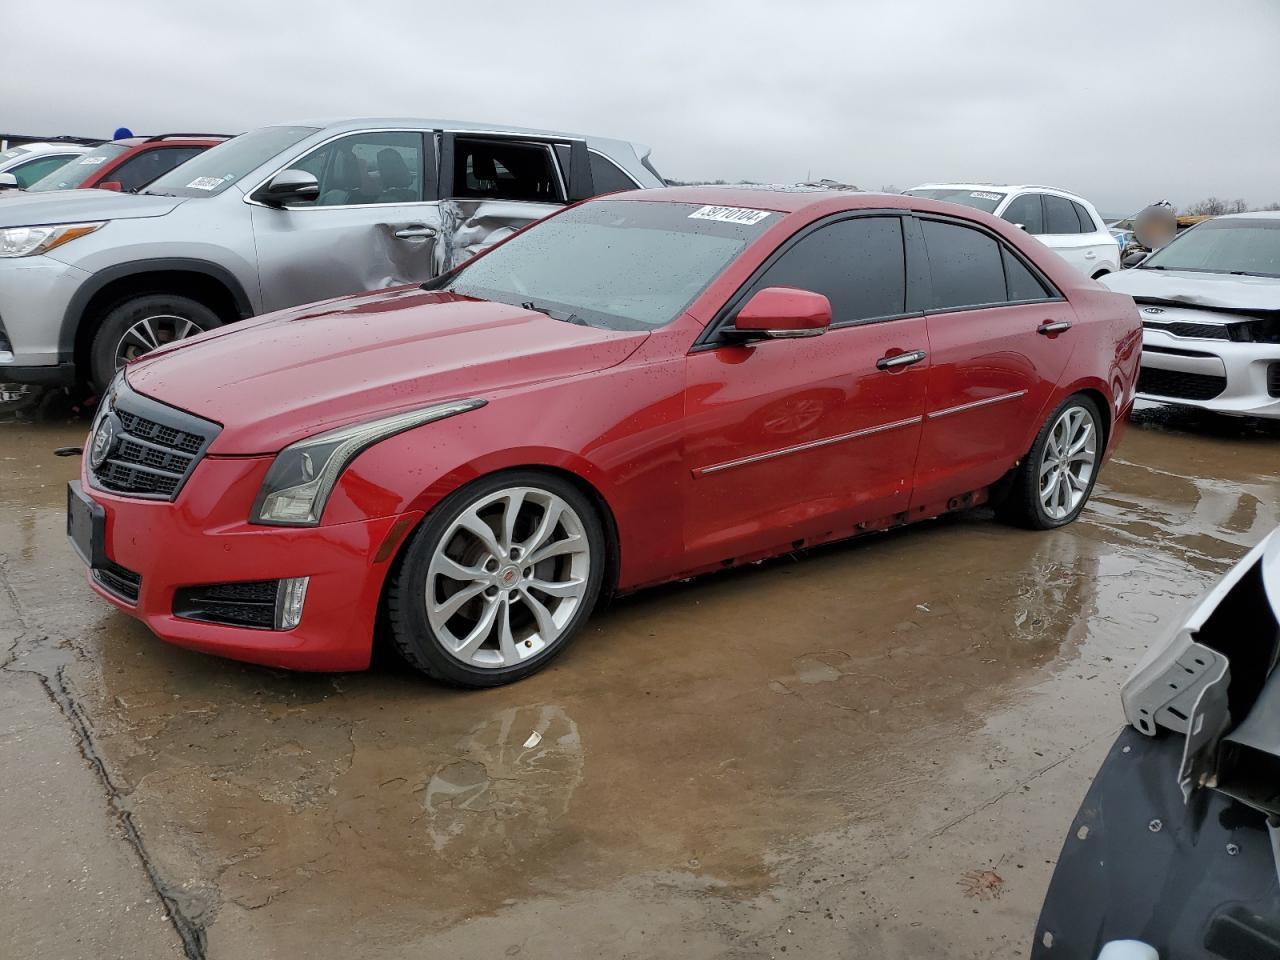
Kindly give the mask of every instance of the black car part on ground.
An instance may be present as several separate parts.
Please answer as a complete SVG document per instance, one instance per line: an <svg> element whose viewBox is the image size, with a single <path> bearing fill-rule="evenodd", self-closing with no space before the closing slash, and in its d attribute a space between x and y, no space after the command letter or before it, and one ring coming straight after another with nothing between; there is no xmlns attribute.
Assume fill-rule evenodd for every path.
<svg viewBox="0 0 1280 960"><path fill-rule="evenodd" d="M1143 941L1157 949L1162 960L1274 960L1280 956L1280 868L1265 814L1215 790L1199 790L1185 803L1178 781L1186 739L1168 731L1152 739L1129 727L1120 735L1095 779L1068 833L1042 910L1031 951L1031 960L1094 960L1108 941L1128 939Z"/></svg>

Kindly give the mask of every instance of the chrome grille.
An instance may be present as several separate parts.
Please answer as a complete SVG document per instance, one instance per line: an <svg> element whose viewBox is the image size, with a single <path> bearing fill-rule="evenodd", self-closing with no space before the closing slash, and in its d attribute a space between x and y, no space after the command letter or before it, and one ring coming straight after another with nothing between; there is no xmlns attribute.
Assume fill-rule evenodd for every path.
<svg viewBox="0 0 1280 960"><path fill-rule="evenodd" d="M110 492L153 499L174 499L220 427L136 393L121 378L108 392L95 419L87 451L90 457L90 476L95 486ZM111 433L104 458L95 463L94 452L99 431L108 420Z"/></svg>

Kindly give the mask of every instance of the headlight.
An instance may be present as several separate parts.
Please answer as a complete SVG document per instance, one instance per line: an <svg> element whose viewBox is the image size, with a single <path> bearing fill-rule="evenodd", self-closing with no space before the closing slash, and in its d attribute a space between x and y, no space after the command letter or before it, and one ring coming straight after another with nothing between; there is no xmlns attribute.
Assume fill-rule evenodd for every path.
<svg viewBox="0 0 1280 960"><path fill-rule="evenodd" d="M483 406L487 401L473 398L446 402L421 409L330 431L292 444L277 455L269 470L254 505L250 523L297 526L312 526L318 524L328 498L343 470L362 451L381 440L421 425L439 420Z"/></svg>
<svg viewBox="0 0 1280 960"><path fill-rule="evenodd" d="M104 226L105 222L0 228L0 257L11 258L42 254L76 238L93 232Z"/></svg>

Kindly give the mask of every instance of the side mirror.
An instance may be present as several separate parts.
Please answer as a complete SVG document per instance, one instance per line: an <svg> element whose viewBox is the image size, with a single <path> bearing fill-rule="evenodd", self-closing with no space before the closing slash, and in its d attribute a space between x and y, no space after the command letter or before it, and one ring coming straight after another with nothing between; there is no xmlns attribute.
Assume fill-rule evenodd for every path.
<svg viewBox="0 0 1280 960"><path fill-rule="evenodd" d="M743 339L779 339L817 336L825 332L832 322L831 306L827 297L810 291L785 287L770 287L758 291L739 311L735 319L733 332Z"/></svg>
<svg viewBox="0 0 1280 960"><path fill-rule="evenodd" d="M1122 259L1122 266L1125 268L1131 268L1136 266L1146 259L1149 253L1143 250L1134 250L1124 255Z"/></svg>
<svg viewBox="0 0 1280 960"><path fill-rule="evenodd" d="M15 175L11 173L0 173L0 190L9 189L18 189L20 185Z"/></svg>
<svg viewBox="0 0 1280 960"><path fill-rule="evenodd" d="M122 183L119 181L103 181L97 185L99 189L107 190L117 192L122 192Z"/></svg>
<svg viewBox="0 0 1280 960"><path fill-rule="evenodd" d="M282 207L291 202L316 200L320 193L318 181L314 175L302 170L289 168L275 175L270 181L254 194L255 199L270 206Z"/></svg>

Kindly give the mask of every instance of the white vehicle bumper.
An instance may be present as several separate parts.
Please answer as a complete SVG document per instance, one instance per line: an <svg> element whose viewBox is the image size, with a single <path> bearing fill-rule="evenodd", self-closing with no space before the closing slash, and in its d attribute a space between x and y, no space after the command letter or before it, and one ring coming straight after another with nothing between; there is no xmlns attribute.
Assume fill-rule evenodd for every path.
<svg viewBox="0 0 1280 960"><path fill-rule="evenodd" d="M1144 345L1138 395L1145 399L1189 405L1223 414L1275 418L1280 418L1280 344L1254 343L1172 336L1163 331L1146 328L1144 332Z"/></svg>

